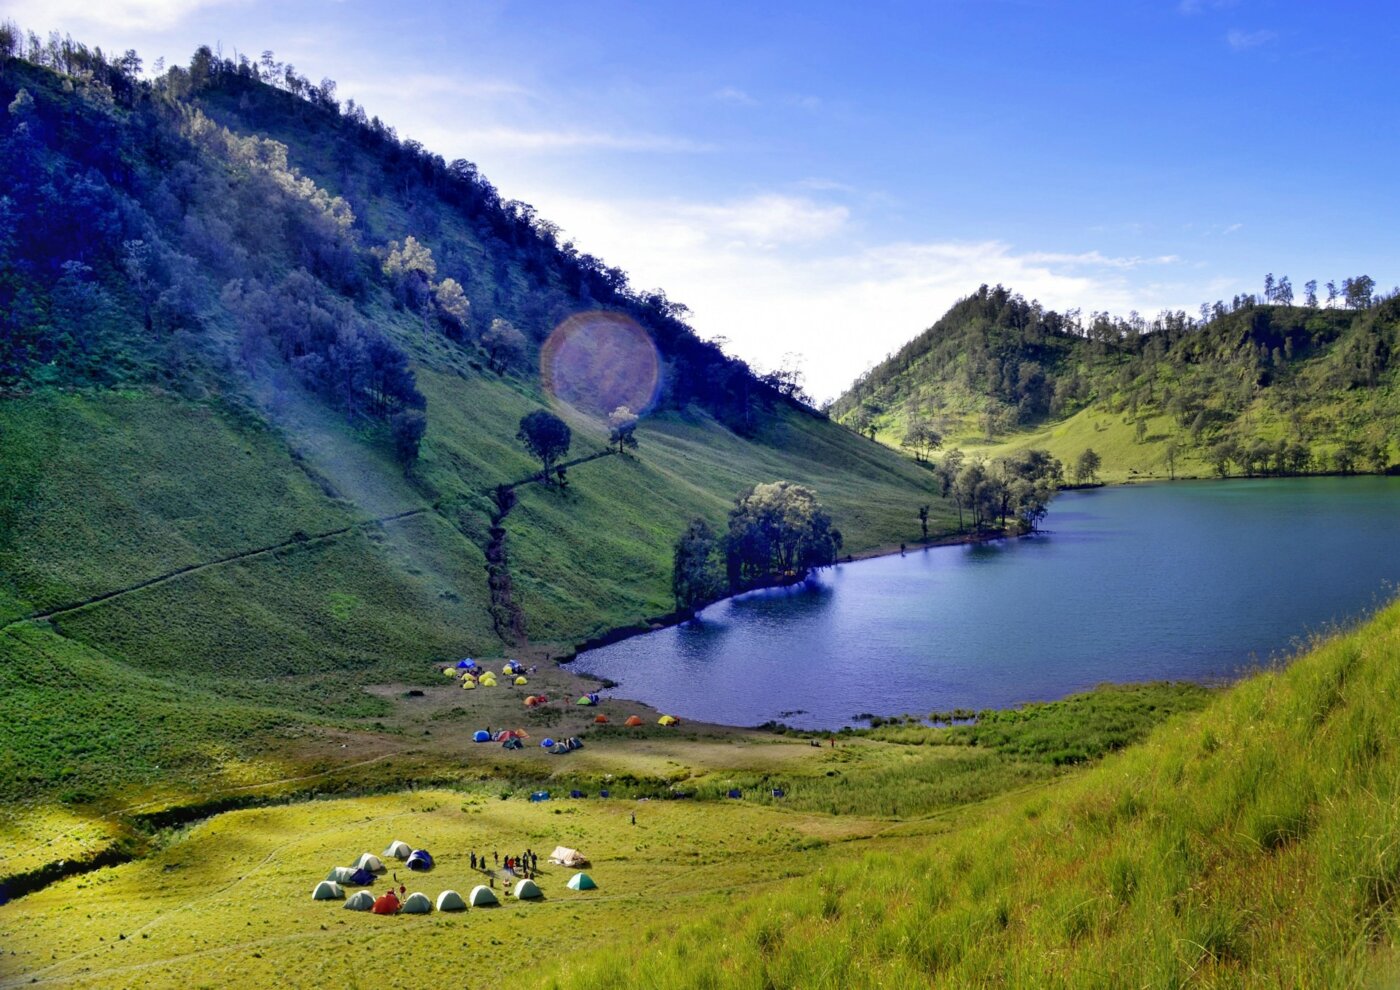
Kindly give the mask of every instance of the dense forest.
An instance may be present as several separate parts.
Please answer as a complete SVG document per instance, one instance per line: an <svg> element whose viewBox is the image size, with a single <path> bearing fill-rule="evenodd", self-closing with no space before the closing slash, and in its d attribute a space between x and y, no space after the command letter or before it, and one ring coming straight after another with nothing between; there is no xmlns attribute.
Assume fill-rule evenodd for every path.
<svg viewBox="0 0 1400 990"><path fill-rule="evenodd" d="M1177 310L1152 319L1052 311L1001 286L982 287L953 306L936 324L861 377L830 408L831 415L852 428L926 454L928 438L946 435L972 445L1008 439L1085 414L1098 419L1096 429L1128 431L1136 444L1158 443L1169 471L1178 458L1195 460L1221 475L1380 471L1389 468L1395 413L1387 398L1400 346L1400 297L1376 294L1374 279L1362 275L1327 285L1324 300L1311 280L1299 305L1288 278L1270 275L1261 296L1243 295L1202 308L1198 318Z"/></svg>
<svg viewBox="0 0 1400 990"><path fill-rule="evenodd" d="M222 58L202 46L189 62L145 77L135 51L116 57L55 34L45 38L0 24L0 168L9 180L0 207L0 384L157 382L187 388L192 364L223 375L244 372L273 357L351 418L419 417L424 406L402 349L376 327L378 310L391 309L472 353L476 362L500 374L534 372L539 343L568 314L602 308L626 314L645 328L664 357L660 406L700 405L739 431L752 430L757 408L793 399L795 388L780 375L760 376L694 334L684 321L687 309L661 292L636 290L622 271L578 250L528 204L505 200L469 160L446 162L351 102L339 103L333 80L313 84L267 51L260 60ZM286 143L257 134L291 126L316 131L326 158L320 184L290 163ZM407 205L406 216L387 219L351 206L387 194ZM466 222L479 251L442 234L443 212Z"/></svg>

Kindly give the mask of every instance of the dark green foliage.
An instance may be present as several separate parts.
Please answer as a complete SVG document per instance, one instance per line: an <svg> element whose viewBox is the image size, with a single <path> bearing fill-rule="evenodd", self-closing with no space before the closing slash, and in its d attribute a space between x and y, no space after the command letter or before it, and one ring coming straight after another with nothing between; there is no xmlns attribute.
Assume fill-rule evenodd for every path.
<svg viewBox="0 0 1400 990"><path fill-rule="evenodd" d="M572 441L572 431L560 418L545 410L536 410L521 418L517 437L530 453L541 460L543 468L542 477L546 485L551 483L555 463L567 453Z"/></svg>
<svg viewBox="0 0 1400 990"><path fill-rule="evenodd" d="M672 587L677 609L685 611L694 610L717 599L724 588L720 557L720 542L717 534L704 518L692 520L686 531L677 539L674 549Z"/></svg>
<svg viewBox="0 0 1400 990"><path fill-rule="evenodd" d="M407 469L418 459L421 442L426 430L427 420L422 413L414 411L405 411L393 415L390 420L391 437L393 442L396 460Z"/></svg>
<svg viewBox="0 0 1400 990"><path fill-rule="evenodd" d="M737 498L730 512L728 532L725 541L726 565L731 592L778 578L798 578L812 570L834 563L842 545L842 536L832 525L830 517L822 507L812 489L792 482L781 481L753 486Z"/></svg>

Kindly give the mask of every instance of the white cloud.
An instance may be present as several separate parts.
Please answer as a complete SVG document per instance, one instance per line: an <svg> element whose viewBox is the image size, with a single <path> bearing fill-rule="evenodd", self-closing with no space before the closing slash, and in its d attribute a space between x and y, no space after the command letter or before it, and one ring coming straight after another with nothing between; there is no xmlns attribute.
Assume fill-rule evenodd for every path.
<svg viewBox="0 0 1400 990"><path fill-rule="evenodd" d="M504 126L458 129L453 133L458 142L472 148L524 152L549 153L596 149L630 152L695 153L711 151L713 146L679 137L648 134L623 134L600 131L565 129L527 129Z"/></svg>
<svg viewBox="0 0 1400 990"><path fill-rule="evenodd" d="M70 31L82 25L96 25L134 30L162 30L170 28L204 9L236 3L244 0L7 0L0 4L0 13L13 18L27 28L43 31L53 30Z"/></svg>
<svg viewBox="0 0 1400 990"><path fill-rule="evenodd" d="M1262 46L1277 40L1278 34L1271 30L1265 29L1249 32L1236 29L1228 32L1226 39L1230 47L1236 51L1242 51Z"/></svg>
<svg viewBox="0 0 1400 990"><path fill-rule="evenodd" d="M712 94L712 98L718 101L748 106L756 105L758 101L742 89L731 86L726 86Z"/></svg>
<svg viewBox="0 0 1400 990"><path fill-rule="evenodd" d="M776 367L788 354L802 353L809 389L818 399L836 396L865 368L931 325L955 301L985 283L1001 283L1050 307L1154 311L1182 293L1177 285L1129 285L1128 275L1140 266L1172 264L1174 257L1116 258L1093 251L1076 254L1020 251L999 240L861 244L856 242L847 210L801 197L766 194L717 204L673 201L607 201L536 192L531 201L579 241L580 247L626 269L636 287L663 286L671 297L692 306L692 323L702 335L729 339L728 350L762 368Z"/></svg>

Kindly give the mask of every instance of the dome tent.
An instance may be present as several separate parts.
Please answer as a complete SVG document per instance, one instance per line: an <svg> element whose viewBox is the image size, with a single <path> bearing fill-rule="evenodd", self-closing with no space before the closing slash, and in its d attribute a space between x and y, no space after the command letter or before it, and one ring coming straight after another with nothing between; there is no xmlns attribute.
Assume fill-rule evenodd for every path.
<svg viewBox="0 0 1400 990"><path fill-rule="evenodd" d="M374 873L380 873L385 872L386 868L380 858L369 852L364 852L357 862L357 868L364 869Z"/></svg>
<svg viewBox="0 0 1400 990"><path fill-rule="evenodd" d="M454 667L448 667L443 669L443 674L449 678L456 678L460 675L460 671Z"/></svg>
<svg viewBox="0 0 1400 990"><path fill-rule="evenodd" d="M406 860L411 853L411 848L408 844L397 840L390 843L382 855L384 859L392 858L400 860Z"/></svg>
<svg viewBox="0 0 1400 990"><path fill-rule="evenodd" d="M364 890L360 890L348 898L343 906L346 909L360 911L371 911L374 905L375 900L372 894Z"/></svg>
<svg viewBox="0 0 1400 990"><path fill-rule="evenodd" d="M313 892L313 900L324 900L343 899L345 895L343 887L339 884L332 881L321 881L315 888Z"/></svg>
<svg viewBox="0 0 1400 990"><path fill-rule="evenodd" d="M462 685L463 690L475 690L478 686L475 680L468 678L463 678Z"/></svg>
<svg viewBox="0 0 1400 990"><path fill-rule="evenodd" d="M325 879L329 881L341 884L346 884L350 883L356 869L352 867L336 867L331 869Z"/></svg>
<svg viewBox="0 0 1400 990"><path fill-rule="evenodd" d="M356 868L352 873L348 881L349 884L355 886L369 886L373 884L375 880L375 875L368 870L363 868Z"/></svg>
<svg viewBox="0 0 1400 990"><path fill-rule="evenodd" d="M523 686L529 683L526 677L522 675L517 675L514 680L514 684L518 686Z"/></svg>
<svg viewBox="0 0 1400 990"><path fill-rule="evenodd" d="M579 891L592 890L597 889L597 885L590 875L583 872L575 873L567 883L567 887L572 890Z"/></svg>
<svg viewBox="0 0 1400 990"><path fill-rule="evenodd" d="M587 706L591 706L595 704L593 698L587 695L579 697L576 702L577 705Z"/></svg>
<svg viewBox="0 0 1400 990"><path fill-rule="evenodd" d="M542 891L534 881L527 878L518 881L513 888L512 894L516 899L527 900L538 899L543 897Z"/></svg>
<svg viewBox="0 0 1400 990"><path fill-rule="evenodd" d="M551 738L547 737L541 741L541 747L547 749L552 747L555 745L555 741Z"/></svg>
<svg viewBox="0 0 1400 990"><path fill-rule="evenodd" d="M422 872L430 871L434 867L433 857L425 850L419 849L413 851L406 861L406 866L411 870Z"/></svg>
<svg viewBox="0 0 1400 990"><path fill-rule="evenodd" d="M473 907L482 907L498 905L499 900L493 890L484 885L478 885L473 888L468 897L469 904Z"/></svg>
<svg viewBox="0 0 1400 990"><path fill-rule="evenodd" d="M674 716L668 714L666 715L662 715L658 720L658 724L665 726L673 726L679 724L679 719Z"/></svg>
<svg viewBox="0 0 1400 990"><path fill-rule="evenodd" d="M468 906L461 896L454 889L441 891L436 902L436 910L440 912L465 910Z"/></svg>
<svg viewBox="0 0 1400 990"><path fill-rule="evenodd" d="M456 665L457 669L467 670L474 669L477 665L474 659L469 658L465 658L458 661Z"/></svg>
<svg viewBox="0 0 1400 990"><path fill-rule="evenodd" d="M642 719L636 715L631 715L626 720L624 724L629 727L640 727L643 723Z"/></svg>
<svg viewBox="0 0 1400 990"><path fill-rule="evenodd" d="M412 892L404 901L401 908L401 912L407 914L427 914L432 912L432 901L424 894L420 892Z"/></svg>
<svg viewBox="0 0 1400 990"><path fill-rule="evenodd" d="M595 724L606 724L610 721L606 714L598 714L594 720Z"/></svg>
<svg viewBox="0 0 1400 990"><path fill-rule="evenodd" d="M492 735L483 729L476 731L473 736L473 741L479 743L483 743L492 741Z"/></svg>
<svg viewBox="0 0 1400 990"><path fill-rule="evenodd" d="M396 914L401 907L401 903L396 895L390 891L375 899L371 910L374 914L383 915L389 915Z"/></svg>

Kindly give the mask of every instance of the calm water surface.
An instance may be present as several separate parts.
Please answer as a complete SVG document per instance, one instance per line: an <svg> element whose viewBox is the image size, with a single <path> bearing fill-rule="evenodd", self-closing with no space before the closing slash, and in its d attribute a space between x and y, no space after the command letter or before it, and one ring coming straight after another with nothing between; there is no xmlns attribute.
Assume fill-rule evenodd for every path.
<svg viewBox="0 0 1400 990"><path fill-rule="evenodd" d="M990 544L936 548L838 566L795 588L756 592L706 608L699 620L580 654L576 668L620 682L617 692L682 716L745 726L776 719L800 727L831 727L853 723L859 713L895 714L991 707L1056 698L1100 683L1171 679L1207 680L1231 677L1291 650L1302 636L1365 614L1389 597L1400 574L1400 477L1183 483L1066 493L1055 499L1044 535Z"/></svg>

